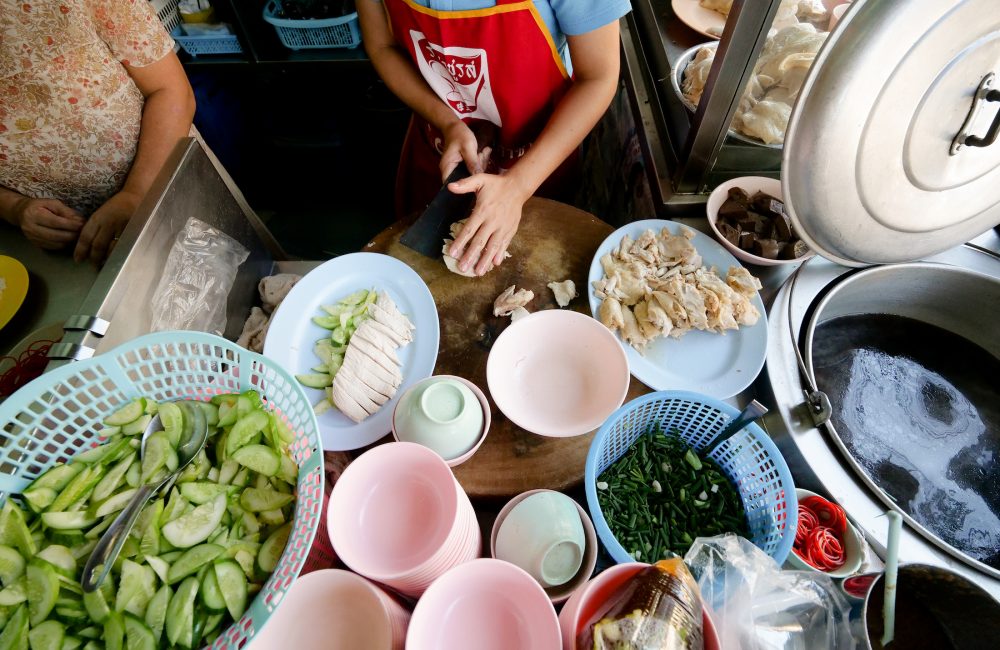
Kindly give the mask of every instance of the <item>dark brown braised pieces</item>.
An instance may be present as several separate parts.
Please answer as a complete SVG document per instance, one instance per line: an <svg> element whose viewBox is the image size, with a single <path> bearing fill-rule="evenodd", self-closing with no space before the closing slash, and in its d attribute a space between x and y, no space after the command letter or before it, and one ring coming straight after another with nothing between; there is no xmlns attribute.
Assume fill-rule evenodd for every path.
<svg viewBox="0 0 1000 650"><path fill-rule="evenodd" d="M792 260L803 256L810 250L796 235L788 215L785 211L783 202L763 192L757 192L751 197L744 190L735 187L729 189L727 199L718 210L717 228L725 239L742 250L766 259Z"/></svg>

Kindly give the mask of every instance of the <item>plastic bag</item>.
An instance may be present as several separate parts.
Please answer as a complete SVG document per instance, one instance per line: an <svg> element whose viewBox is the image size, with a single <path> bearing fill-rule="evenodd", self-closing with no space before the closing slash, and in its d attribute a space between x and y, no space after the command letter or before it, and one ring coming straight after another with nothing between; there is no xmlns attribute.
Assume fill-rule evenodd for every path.
<svg viewBox="0 0 1000 650"><path fill-rule="evenodd" d="M249 255L249 251L230 236L195 218L190 218L178 235L166 261L162 276L152 299L151 331L174 330L194 330L224 335L228 297L240 265Z"/></svg>
<svg viewBox="0 0 1000 650"><path fill-rule="evenodd" d="M684 558L698 582L703 600L717 628L721 648L729 650L810 650L817 648L836 650L854 648L848 617L851 607L828 576L810 572L796 571L782 571L775 561L751 542L736 535L730 534L711 538L697 538Z"/></svg>

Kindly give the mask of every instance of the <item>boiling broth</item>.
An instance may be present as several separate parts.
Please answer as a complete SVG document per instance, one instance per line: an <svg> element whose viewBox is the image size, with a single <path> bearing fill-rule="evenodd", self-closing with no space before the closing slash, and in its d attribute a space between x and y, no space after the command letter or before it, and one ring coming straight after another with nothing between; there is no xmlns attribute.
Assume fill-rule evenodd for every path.
<svg viewBox="0 0 1000 650"><path fill-rule="evenodd" d="M828 394L833 405L832 422L844 444L872 481L893 498L902 510L949 545L990 566L1000 568L1000 360L973 343L949 331L916 320L893 315L861 315L836 318L822 324L816 329L812 354L817 386Z"/></svg>

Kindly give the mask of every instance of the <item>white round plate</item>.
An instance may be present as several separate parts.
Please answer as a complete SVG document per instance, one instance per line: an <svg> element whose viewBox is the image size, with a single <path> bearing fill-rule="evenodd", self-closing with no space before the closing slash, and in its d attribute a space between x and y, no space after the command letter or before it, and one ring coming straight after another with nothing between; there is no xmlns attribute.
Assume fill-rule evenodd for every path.
<svg viewBox="0 0 1000 650"><path fill-rule="evenodd" d="M619 341L626 351L632 375L654 390L685 390L697 392L721 399L732 397L750 385L762 369L767 351L767 325L765 308L759 294L751 300L762 316L755 325L722 334L693 330L678 338L660 337L651 342L642 355L619 337ZM593 259L588 278L588 294L592 315L597 319L601 300L594 293L593 282L605 277L599 258L616 248L626 234L636 240L647 228L658 232L665 227L673 234L679 234L685 226L671 221L653 219L634 222L616 230L599 247ZM731 266L741 266L740 262L709 236L694 230L693 244L702 257L704 266L715 267L723 279Z"/></svg>
<svg viewBox="0 0 1000 650"><path fill-rule="evenodd" d="M707 9L701 6L698 0L672 0L671 5L676 17L693 30L711 38L719 39L727 18L716 11ZM713 34L714 29L719 31Z"/></svg>
<svg viewBox="0 0 1000 650"><path fill-rule="evenodd" d="M313 351L315 343L330 333L312 322L312 316L322 315L321 306L335 303L359 289L373 289L386 292L416 327L413 341L397 351L402 367L403 381L396 394L373 415L359 423L354 422L335 409L330 409L318 417L324 451L352 450L369 445L391 432L391 418L397 399L414 383L432 375L436 361L439 343L439 322L434 300L424 281L407 264L386 255L371 253L354 253L329 260L306 275L295 285L273 316L264 344L264 354L281 365L292 374L306 374L320 362ZM303 387L314 405L324 398L324 391Z"/></svg>

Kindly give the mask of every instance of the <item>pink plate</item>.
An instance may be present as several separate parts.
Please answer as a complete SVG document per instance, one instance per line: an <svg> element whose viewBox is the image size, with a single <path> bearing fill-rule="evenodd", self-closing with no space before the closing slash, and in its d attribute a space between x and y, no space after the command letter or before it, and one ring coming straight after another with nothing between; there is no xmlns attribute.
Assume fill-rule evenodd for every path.
<svg viewBox="0 0 1000 650"><path fill-rule="evenodd" d="M509 326L494 342L487 362L487 381L493 399L499 409L513 422L522 428L542 436L565 437L585 434L598 428L624 401L630 383L629 366L625 353L614 334L596 320L577 312L562 310L544 310L523 318Z"/></svg>
<svg viewBox="0 0 1000 650"><path fill-rule="evenodd" d="M331 640L336 640L337 647L377 650L398 650L403 648L409 616L406 610L382 590L362 577L347 571L330 569L313 572L297 579L271 618L249 646L249 650L285 650L291 648L298 650L318 650L331 648Z"/></svg>
<svg viewBox="0 0 1000 650"><path fill-rule="evenodd" d="M410 623L406 646L408 650L561 650L558 620L552 604L542 589L528 573L511 564L493 559L477 559L456 567L434 582L419 601Z"/></svg>

